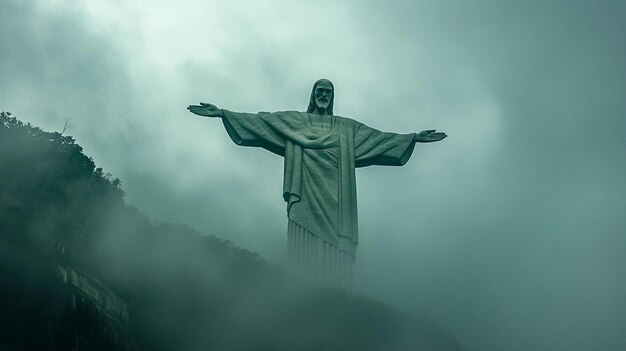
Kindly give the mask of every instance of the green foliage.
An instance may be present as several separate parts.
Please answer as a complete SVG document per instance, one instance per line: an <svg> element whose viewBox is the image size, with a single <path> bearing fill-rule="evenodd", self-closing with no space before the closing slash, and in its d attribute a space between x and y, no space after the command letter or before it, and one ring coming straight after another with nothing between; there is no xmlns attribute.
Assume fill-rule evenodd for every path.
<svg viewBox="0 0 626 351"><path fill-rule="evenodd" d="M62 255L69 257L76 253L87 244L94 231L100 212L114 204L122 204L123 194L120 181L96 167L94 161L83 153L82 149L71 136L64 136L57 132L46 132L29 124L25 124L10 115L10 113L1 112L0 119L0 234L3 239L48 251L53 248L58 249Z"/></svg>

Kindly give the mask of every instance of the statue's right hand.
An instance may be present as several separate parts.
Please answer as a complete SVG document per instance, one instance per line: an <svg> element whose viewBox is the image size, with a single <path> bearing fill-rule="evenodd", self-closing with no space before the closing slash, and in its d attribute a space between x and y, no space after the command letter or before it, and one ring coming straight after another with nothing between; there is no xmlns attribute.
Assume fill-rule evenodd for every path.
<svg viewBox="0 0 626 351"><path fill-rule="evenodd" d="M212 104L204 103L200 103L200 105L190 105L186 108L191 112L199 116L212 117L220 117L220 118L224 116L222 110Z"/></svg>

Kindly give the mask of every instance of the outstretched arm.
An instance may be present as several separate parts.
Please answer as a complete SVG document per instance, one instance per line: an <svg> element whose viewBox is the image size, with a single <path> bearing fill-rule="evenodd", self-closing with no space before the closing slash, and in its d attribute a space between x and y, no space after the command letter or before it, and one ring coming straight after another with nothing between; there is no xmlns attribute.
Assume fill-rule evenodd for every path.
<svg viewBox="0 0 626 351"><path fill-rule="evenodd" d="M364 167L372 165L401 166L407 162L411 155L415 146L416 133L401 134L380 131L360 123L357 123L354 133L354 145L355 167Z"/></svg>
<svg viewBox="0 0 626 351"><path fill-rule="evenodd" d="M416 143L426 143L440 141L447 137L445 133L432 130L425 130L418 133L402 134L382 132L362 124L359 124L355 131L355 163L356 167L363 167L373 165L379 165L400 166L405 164L411 156Z"/></svg>
<svg viewBox="0 0 626 351"><path fill-rule="evenodd" d="M189 105L187 108L189 111L197 115L205 117L216 117L223 118L224 116L223 110L214 105L207 103L202 103L201 101L200 105Z"/></svg>
<svg viewBox="0 0 626 351"><path fill-rule="evenodd" d="M416 134L414 138L414 142L427 143L440 141L446 138L448 136L443 132L438 132L437 133L435 129L431 129L429 130L425 130L420 132Z"/></svg>
<svg viewBox="0 0 626 351"><path fill-rule="evenodd" d="M262 147L276 154L283 156L284 154L285 143L284 136L278 132L263 118L258 114L233 112L221 109L212 104L206 103L200 103L200 105L191 105L186 108L191 112L202 117L220 117L228 134L235 143L242 146Z"/></svg>

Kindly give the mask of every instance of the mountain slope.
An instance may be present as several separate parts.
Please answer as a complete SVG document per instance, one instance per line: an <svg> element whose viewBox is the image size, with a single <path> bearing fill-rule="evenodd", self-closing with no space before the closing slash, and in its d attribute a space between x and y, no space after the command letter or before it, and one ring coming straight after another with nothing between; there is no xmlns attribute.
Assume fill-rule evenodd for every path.
<svg viewBox="0 0 626 351"><path fill-rule="evenodd" d="M0 265L0 285L9 287L0 294L1 310L11 312L0 318L0 348L26 344L28 336L36 335L42 340L38 345L50 349L81 349L164 350L461 350L457 340L443 329L424 319L406 316L379 303L341 291L307 287L291 281L281 271L253 253L213 236L204 236L184 225L151 223L138 209L125 204L119 180L103 172L71 137L43 131L3 113L0 117ZM85 304L67 303L68 296Z"/></svg>

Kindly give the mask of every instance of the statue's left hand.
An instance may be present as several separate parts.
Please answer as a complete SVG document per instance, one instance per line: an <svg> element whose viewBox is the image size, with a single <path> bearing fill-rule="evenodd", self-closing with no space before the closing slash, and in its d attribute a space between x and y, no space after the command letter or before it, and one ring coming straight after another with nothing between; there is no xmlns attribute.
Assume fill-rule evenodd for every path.
<svg viewBox="0 0 626 351"><path fill-rule="evenodd" d="M206 103L200 103L200 105L191 105L186 108L193 113L200 116L211 117L224 117L222 110L216 106L212 104Z"/></svg>
<svg viewBox="0 0 626 351"><path fill-rule="evenodd" d="M415 137L414 141L417 142L423 143L434 142L442 140L448 136L443 132L437 132L436 130L432 129L430 130L425 130L420 132L415 135Z"/></svg>

